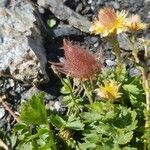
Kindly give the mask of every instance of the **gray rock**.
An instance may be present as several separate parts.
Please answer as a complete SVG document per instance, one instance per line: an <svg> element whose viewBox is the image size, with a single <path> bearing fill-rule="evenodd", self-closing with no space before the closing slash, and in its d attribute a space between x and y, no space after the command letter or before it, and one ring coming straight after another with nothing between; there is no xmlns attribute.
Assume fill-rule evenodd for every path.
<svg viewBox="0 0 150 150"><path fill-rule="evenodd" d="M124 33L118 35L118 39L121 49L128 51L132 50L131 49L131 45L127 35Z"/></svg>
<svg viewBox="0 0 150 150"><path fill-rule="evenodd" d="M53 111L62 112L65 110L62 106L61 102L59 101L49 101L47 105L46 104L47 109L49 109Z"/></svg>
<svg viewBox="0 0 150 150"><path fill-rule="evenodd" d="M40 91L39 89L35 87L31 87L27 92L26 90L23 94L22 92L21 98L23 102L24 101L30 99L33 95L37 95Z"/></svg>
<svg viewBox="0 0 150 150"><path fill-rule="evenodd" d="M45 12L44 8L43 8L39 6L38 9L41 14L44 14Z"/></svg>
<svg viewBox="0 0 150 150"><path fill-rule="evenodd" d="M111 60L108 60L107 58L106 63L108 66L116 66L116 62Z"/></svg>
<svg viewBox="0 0 150 150"><path fill-rule="evenodd" d="M0 3L0 7L5 7L8 3L9 0L1 0Z"/></svg>
<svg viewBox="0 0 150 150"><path fill-rule="evenodd" d="M119 9L120 8L120 4L116 1L112 1L111 3L112 5L115 9Z"/></svg>
<svg viewBox="0 0 150 150"><path fill-rule="evenodd" d="M3 116L5 115L5 109L2 107L0 107L0 119L4 117Z"/></svg>
<svg viewBox="0 0 150 150"><path fill-rule="evenodd" d="M32 87L28 90L23 93L22 93L21 97L22 101L26 100L31 99L32 96L34 95L38 95L41 91L41 90L34 86L35 87ZM54 99L56 97L46 92L45 93L45 99L50 100Z"/></svg>
<svg viewBox="0 0 150 150"><path fill-rule="evenodd" d="M112 1L110 2L106 2L106 6L108 6L112 7L116 9L119 9L120 8L120 4L116 1Z"/></svg>
<svg viewBox="0 0 150 150"><path fill-rule="evenodd" d="M48 80L48 77L45 71L45 65L47 61L44 47L43 46L43 41L39 28L40 28L40 24L37 17L34 15L34 11L36 11L33 6L29 3L19 2L21 3L18 3L12 7L6 8L0 8L0 40L1 44L0 45L0 76L9 76L15 79L20 80L29 84L39 84ZM36 23L37 25L34 24ZM38 77L40 76L41 78Z"/></svg>
<svg viewBox="0 0 150 150"><path fill-rule="evenodd" d="M92 46L97 47L99 46L99 42L97 42Z"/></svg>
<svg viewBox="0 0 150 150"><path fill-rule="evenodd" d="M105 0L97 0L96 4L99 5L104 5L105 4Z"/></svg>
<svg viewBox="0 0 150 150"><path fill-rule="evenodd" d="M139 76L141 73L139 69L135 68L131 68L129 71L130 76Z"/></svg>
<svg viewBox="0 0 150 150"><path fill-rule="evenodd" d="M52 30L54 34L54 37L58 38L59 37L67 36L72 35L79 35L82 33L80 31L74 28L69 25L60 25L58 26L52 29L54 30Z"/></svg>
<svg viewBox="0 0 150 150"><path fill-rule="evenodd" d="M60 111L61 109L61 103L58 101L57 101L54 103L54 107L56 111Z"/></svg>
<svg viewBox="0 0 150 150"><path fill-rule="evenodd" d="M88 4L91 4L92 2L92 0L88 0Z"/></svg>

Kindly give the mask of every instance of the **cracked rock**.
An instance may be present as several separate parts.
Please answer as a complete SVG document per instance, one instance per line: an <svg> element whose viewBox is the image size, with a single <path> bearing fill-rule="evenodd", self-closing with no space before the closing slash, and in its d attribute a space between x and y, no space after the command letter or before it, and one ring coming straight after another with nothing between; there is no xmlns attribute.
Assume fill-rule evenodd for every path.
<svg viewBox="0 0 150 150"><path fill-rule="evenodd" d="M17 80L19 80L29 84L33 84L37 85L42 83L48 81L48 77L45 71L45 66L47 62L44 46L43 48L43 41L40 30L40 24L39 20L35 14L36 11L32 4L19 1L20 2L16 1L12 4L9 5L11 6L6 8L4 7L0 7L0 62L0 76L7 76Z"/></svg>

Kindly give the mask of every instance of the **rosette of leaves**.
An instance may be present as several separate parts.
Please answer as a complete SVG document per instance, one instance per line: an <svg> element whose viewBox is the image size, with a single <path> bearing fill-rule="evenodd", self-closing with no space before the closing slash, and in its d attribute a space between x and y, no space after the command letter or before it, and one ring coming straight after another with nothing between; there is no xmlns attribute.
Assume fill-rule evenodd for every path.
<svg viewBox="0 0 150 150"><path fill-rule="evenodd" d="M137 128L137 122L136 117L137 113L135 111L120 105L115 105L111 103L107 102L106 103L102 102L96 102L96 103L88 105L87 107L88 111L83 113L82 115L84 120L85 125L85 129L82 134L83 134L82 142L80 142L79 146L81 150L92 149L108 150L113 149L117 150L126 149L134 149L134 145L132 148L132 141L133 141L135 137L134 136L135 129Z"/></svg>

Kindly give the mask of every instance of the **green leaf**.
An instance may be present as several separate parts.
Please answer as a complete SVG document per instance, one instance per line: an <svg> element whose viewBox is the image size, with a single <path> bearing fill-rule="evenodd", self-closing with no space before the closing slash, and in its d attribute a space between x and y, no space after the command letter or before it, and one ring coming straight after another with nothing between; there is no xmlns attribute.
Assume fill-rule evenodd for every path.
<svg viewBox="0 0 150 150"><path fill-rule="evenodd" d="M19 143L21 144L17 146L16 150L33 150L33 147L31 142L27 143Z"/></svg>
<svg viewBox="0 0 150 150"><path fill-rule="evenodd" d="M123 87L123 89L129 93L137 95L140 94L140 90L139 89L136 85L130 84L124 84Z"/></svg>
<svg viewBox="0 0 150 150"><path fill-rule="evenodd" d="M94 133L90 133L86 134L85 132L84 137L85 135L84 140L91 142L89 143L95 143L99 142L99 136L95 131Z"/></svg>
<svg viewBox="0 0 150 150"><path fill-rule="evenodd" d="M82 121L79 120L77 120L70 123L67 123L66 127L67 127L74 130L83 130L84 128L84 124L80 122Z"/></svg>
<svg viewBox="0 0 150 150"><path fill-rule="evenodd" d="M127 131L131 131L137 128L137 119L136 121L137 113L133 110L125 108L127 107L119 106L116 110L118 114L114 120L113 119L113 124L116 128L120 129L124 128L126 132Z"/></svg>
<svg viewBox="0 0 150 150"><path fill-rule="evenodd" d="M101 117L101 115L97 113L93 112L89 113L91 112L86 112L82 113L83 120L84 119L85 119L84 122L93 122L99 120Z"/></svg>
<svg viewBox="0 0 150 150"><path fill-rule="evenodd" d="M66 126L67 127L74 130L83 130L84 126L84 124L78 119L80 118L78 118L74 115L73 114L69 116Z"/></svg>
<svg viewBox="0 0 150 150"><path fill-rule="evenodd" d="M42 135L48 135L49 131L48 129L44 128L39 128L37 131L37 133L30 136L26 139L27 143L29 141L35 140L34 139L38 138Z"/></svg>
<svg viewBox="0 0 150 150"><path fill-rule="evenodd" d="M56 20L52 19L48 19L50 20L47 20L47 25L51 28L55 26L56 24Z"/></svg>
<svg viewBox="0 0 150 150"><path fill-rule="evenodd" d="M57 115L52 115L54 114L50 115L50 123L58 129L60 129L66 126L66 122L67 121L63 120L63 118L62 118L56 114Z"/></svg>
<svg viewBox="0 0 150 150"><path fill-rule="evenodd" d="M119 135L116 139L117 139L117 143L122 145L126 144L131 141L131 140L133 136L133 132L132 131L124 134L124 132L120 132L122 133L120 134Z"/></svg>
<svg viewBox="0 0 150 150"><path fill-rule="evenodd" d="M69 87L64 85L61 89L61 93L64 94L70 94L70 90Z"/></svg>
<svg viewBox="0 0 150 150"><path fill-rule="evenodd" d="M87 142L88 143L84 143L80 144L79 145L80 150L95 150L96 146L96 144Z"/></svg>
<svg viewBox="0 0 150 150"><path fill-rule="evenodd" d="M36 95L32 96L31 100L30 100L22 105L21 108L21 113L20 118L22 122L29 124L46 124L47 122L47 118L46 109L44 103L44 96L45 94L43 93L38 94L40 95L34 96Z"/></svg>
<svg viewBox="0 0 150 150"><path fill-rule="evenodd" d="M127 75L126 66L125 64L122 64L121 69L120 75L118 80L123 82L125 79Z"/></svg>
<svg viewBox="0 0 150 150"><path fill-rule="evenodd" d="M10 137L11 143L11 144L12 149L16 144L17 140L17 136L13 133Z"/></svg>
<svg viewBox="0 0 150 150"><path fill-rule="evenodd" d="M15 124L15 125L13 129L14 131L23 130L23 129L28 130L28 128L26 124L22 123L19 123Z"/></svg>

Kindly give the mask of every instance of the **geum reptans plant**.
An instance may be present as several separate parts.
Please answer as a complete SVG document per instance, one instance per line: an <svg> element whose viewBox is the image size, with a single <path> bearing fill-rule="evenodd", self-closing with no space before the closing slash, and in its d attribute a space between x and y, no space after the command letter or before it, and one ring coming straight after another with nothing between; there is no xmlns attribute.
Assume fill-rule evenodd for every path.
<svg viewBox="0 0 150 150"><path fill-rule="evenodd" d="M50 62L51 66L62 82L61 94L59 98L62 110L51 109L47 103L46 107L44 101L47 100L43 93L32 97L30 100L23 104L20 110L19 120L12 132L12 135L7 137L0 132L0 138L8 145L10 149L21 150L86 150L150 150L150 83L148 63L150 56L149 50L150 42L143 40L141 46L144 51L144 62L139 59L138 54L139 50L142 50L136 44L136 33L140 30L145 29L145 25L136 15L126 19L127 11L116 12L111 8L107 8L100 9L97 21L95 20L90 30L95 34L99 34L110 42L117 58L118 69L114 67L113 69L107 68L101 68L101 64L97 58L86 50L68 40L64 39L63 41L64 57L65 55L64 61L58 63L54 62ZM121 52L118 40L118 34L122 32L128 32L131 44L131 48L132 52L131 61L135 62L134 67L141 70L141 75L137 76L131 76L129 72L126 68L127 64L120 65L125 59L120 57ZM61 76L61 73L65 74L67 76ZM77 83L76 81L82 81Z"/></svg>
<svg viewBox="0 0 150 150"><path fill-rule="evenodd" d="M64 61L59 63L51 62L50 63L50 64L55 66L58 71L71 77L76 78L83 80L88 79L92 79L96 73L100 71L101 70L101 66L99 60L94 55L90 53L86 50L80 47L79 45L75 44L74 44L70 41L66 39L64 39L63 42L63 47L64 51L65 59Z"/></svg>

